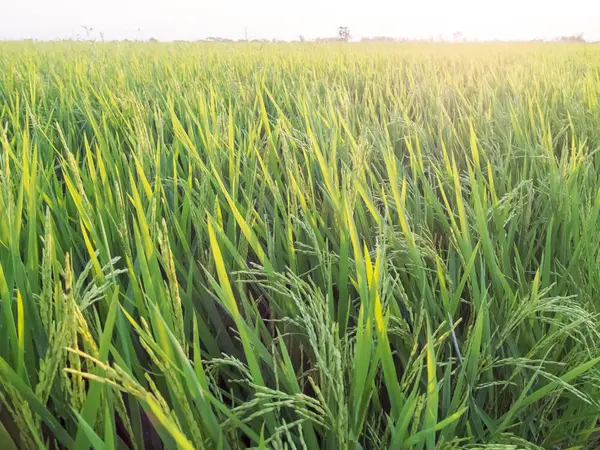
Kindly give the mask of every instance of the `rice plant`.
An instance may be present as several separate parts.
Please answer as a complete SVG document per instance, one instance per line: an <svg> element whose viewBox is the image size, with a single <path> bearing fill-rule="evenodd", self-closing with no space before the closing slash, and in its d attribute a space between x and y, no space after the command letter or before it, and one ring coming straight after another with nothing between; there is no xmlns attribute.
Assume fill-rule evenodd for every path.
<svg viewBox="0 0 600 450"><path fill-rule="evenodd" d="M4 449L140 450L145 449L596 449L600 414L600 153L600 49L584 45L499 44L453 45L276 44L0 43L0 439Z"/></svg>

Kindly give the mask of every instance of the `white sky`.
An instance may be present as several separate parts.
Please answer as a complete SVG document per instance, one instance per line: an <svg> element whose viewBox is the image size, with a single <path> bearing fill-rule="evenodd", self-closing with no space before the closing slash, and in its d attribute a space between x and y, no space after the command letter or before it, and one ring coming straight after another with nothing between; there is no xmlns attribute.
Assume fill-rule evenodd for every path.
<svg viewBox="0 0 600 450"><path fill-rule="evenodd" d="M297 39L301 33L306 39L335 35L338 26L347 25L354 37L383 35L398 37L425 37L441 35L448 39L454 31L462 31L468 38L485 39L526 39L540 37L545 38L582 32L588 40L600 40L600 0L302 0L298 1L278 0L0 0L0 39L20 39L24 38L47 39L87 37L83 26L94 28L90 36L99 40L101 31L106 39L146 39L153 37L163 40L187 39L192 40L215 36L238 39L244 37L246 31L250 39L259 38Z"/></svg>

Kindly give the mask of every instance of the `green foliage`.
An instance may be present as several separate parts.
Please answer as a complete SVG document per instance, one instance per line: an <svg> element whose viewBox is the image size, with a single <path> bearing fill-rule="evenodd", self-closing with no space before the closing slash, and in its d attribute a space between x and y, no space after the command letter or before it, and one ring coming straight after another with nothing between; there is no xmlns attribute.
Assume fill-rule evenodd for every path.
<svg viewBox="0 0 600 450"><path fill-rule="evenodd" d="M600 104L600 50L576 45L279 45L0 43L0 437L5 448L128 449L357 448L438 449L594 448L598 443L600 335L598 293L600 289Z"/></svg>

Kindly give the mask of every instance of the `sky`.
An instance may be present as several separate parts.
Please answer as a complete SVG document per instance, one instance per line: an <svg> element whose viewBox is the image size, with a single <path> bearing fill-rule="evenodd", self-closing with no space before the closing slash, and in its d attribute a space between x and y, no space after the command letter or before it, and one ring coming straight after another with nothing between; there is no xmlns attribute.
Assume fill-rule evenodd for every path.
<svg viewBox="0 0 600 450"><path fill-rule="evenodd" d="M582 33L587 40L600 40L600 0L329 0L305 0L301 1L275 0L0 0L0 40L33 38L42 40L63 39L101 39L101 32L105 40L137 39L180 40L194 40L217 36L233 39L298 39L301 34L306 39L334 36L339 26L348 26L354 38L381 36L416 38L441 37L450 40L454 32L461 32L469 39L501 39L506 40L544 38Z"/></svg>

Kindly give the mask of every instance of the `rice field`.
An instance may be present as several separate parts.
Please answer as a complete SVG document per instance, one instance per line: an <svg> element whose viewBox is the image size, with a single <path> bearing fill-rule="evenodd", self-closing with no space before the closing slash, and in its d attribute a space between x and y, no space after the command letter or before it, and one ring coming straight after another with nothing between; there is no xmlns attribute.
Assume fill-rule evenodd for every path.
<svg viewBox="0 0 600 450"><path fill-rule="evenodd" d="M552 44L164 44L0 43L0 444L5 450L64 449L86 450L197 449L584 449L599 446L600 388L600 46Z"/></svg>

